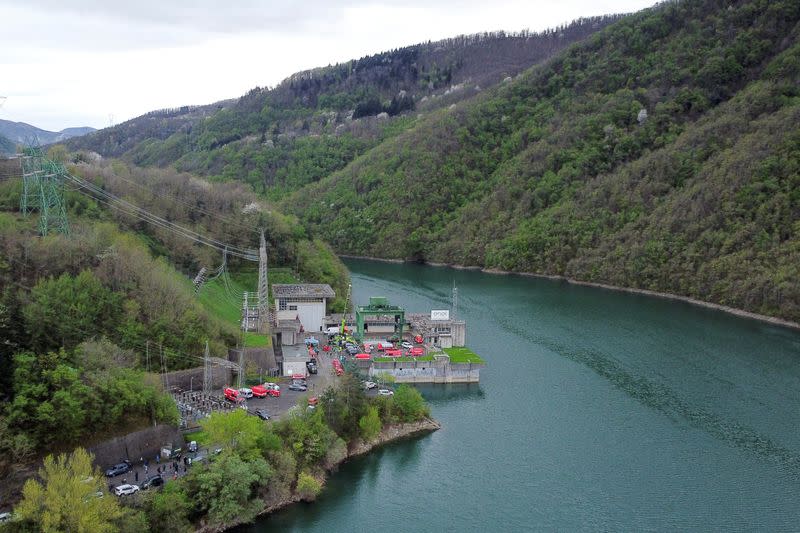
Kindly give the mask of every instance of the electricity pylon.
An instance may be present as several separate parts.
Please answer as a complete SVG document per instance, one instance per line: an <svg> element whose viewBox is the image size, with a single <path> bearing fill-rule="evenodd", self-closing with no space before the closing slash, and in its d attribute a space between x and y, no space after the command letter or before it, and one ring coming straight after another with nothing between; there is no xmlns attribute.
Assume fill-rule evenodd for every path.
<svg viewBox="0 0 800 533"><path fill-rule="evenodd" d="M258 299L258 331L261 333L266 333L268 329L269 325L268 278L268 272L267 261L268 261L264 231L262 229L260 238L259 261Z"/></svg>
<svg viewBox="0 0 800 533"><path fill-rule="evenodd" d="M51 229L64 234L69 234L69 226L66 211L64 196L64 182L66 170L61 164L44 157L40 147L30 146L23 150L22 166L23 172L23 193L20 200L20 209L24 216L28 216L33 210L38 210L40 214L39 223L39 231L42 236L47 235Z"/></svg>

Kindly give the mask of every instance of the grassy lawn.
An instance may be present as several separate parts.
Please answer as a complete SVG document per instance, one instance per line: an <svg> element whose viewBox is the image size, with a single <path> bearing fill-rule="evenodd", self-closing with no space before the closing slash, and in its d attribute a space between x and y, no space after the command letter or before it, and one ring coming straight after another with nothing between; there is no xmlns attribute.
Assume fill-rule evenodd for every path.
<svg viewBox="0 0 800 533"><path fill-rule="evenodd" d="M450 361L454 363L485 363L485 361L479 356L466 347L456 347L452 348L444 348L443 351L450 357Z"/></svg>
<svg viewBox="0 0 800 533"><path fill-rule="evenodd" d="M198 298L202 305L213 315L219 319L240 328L242 301L235 298L228 292L222 279L218 278L205 284L198 294ZM257 288L258 278L257 270L249 270L229 274L231 291L236 294L246 291L255 292ZM273 268L269 270L270 286L270 295L272 283L298 283L298 279L291 269L285 268ZM246 333L246 347L265 347L271 345L271 337L267 335L261 335L253 333Z"/></svg>

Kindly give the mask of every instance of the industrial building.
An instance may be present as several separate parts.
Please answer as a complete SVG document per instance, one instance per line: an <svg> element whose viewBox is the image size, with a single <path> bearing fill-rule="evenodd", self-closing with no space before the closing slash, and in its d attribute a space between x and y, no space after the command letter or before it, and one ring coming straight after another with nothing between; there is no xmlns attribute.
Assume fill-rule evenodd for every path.
<svg viewBox="0 0 800 533"><path fill-rule="evenodd" d="M273 284L272 291L275 303L276 317L276 328L282 335L283 344L292 345L299 342L299 333L306 332L321 332L325 326L325 319L327 302L335 297L335 293L329 284Z"/></svg>
<svg viewBox="0 0 800 533"><path fill-rule="evenodd" d="M385 297L372 297L369 306L356 306L356 313L344 315L338 314L324 317L324 329L341 326L343 318L347 328L358 333L362 340L386 338L394 335L412 338L417 335L421 335L425 344L441 348L464 347L466 342L466 322L451 316L450 310L433 310L428 313L406 313L403 308L389 304Z"/></svg>

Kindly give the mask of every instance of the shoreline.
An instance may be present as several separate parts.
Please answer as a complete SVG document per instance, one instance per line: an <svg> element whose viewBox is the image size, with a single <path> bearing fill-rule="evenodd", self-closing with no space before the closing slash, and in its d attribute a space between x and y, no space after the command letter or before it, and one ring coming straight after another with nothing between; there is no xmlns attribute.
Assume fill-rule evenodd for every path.
<svg viewBox="0 0 800 533"><path fill-rule="evenodd" d="M323 487L330 473L348 460L368 453L375 449L387 444L433 432L441 429L441 424L431 418L426 418L416 422L395 424L384 427L374 441L366 442L359 440L354 442L348 449L347 455L324 473L322 479ZM300 495L294 492L283 499L265 506L256 516L262 517L297 503L304 501ZM238 526L243 526L247 523L241 522L215 527L203 526L196 529L196 533L214 533L226 531Z"/></svg>
<svg viewBox="0 0 800 533"><path fill-rule="evenodd" d="M477 271L489 274L500 275L514 275L567 282L569 284L644 295L689 303L697 306L724 312L729 314L795 330L800 330L800 323L776 317L761 314L681 295L644 289L618 286L596 282L584 281L560 275L553 275L524 272L507 271L500 269L459 265L431 261L431 262L420 263L428 266L450 268L458 270ZM343 255L338 256L344 258L363 259L391 263L404 263L415 264L415 262L396 259L388 259L365 256Z"/></svg>

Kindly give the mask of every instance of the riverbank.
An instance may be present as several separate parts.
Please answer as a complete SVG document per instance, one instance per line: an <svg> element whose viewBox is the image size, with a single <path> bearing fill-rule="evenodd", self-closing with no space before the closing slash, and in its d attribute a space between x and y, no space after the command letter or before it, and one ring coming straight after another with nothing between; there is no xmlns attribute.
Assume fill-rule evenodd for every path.
<svg viewBox="0 0 800 533"><path fill-rule="evenodd" d="M324 486L327 476L350 458L366 454L377 448L387 444L422 435L441 429L441 425L430 417L419 421L409 423L393 424L384 427L374 440L366 442L360 440L351 444L346 455L332 466L320 480ZM277 501L268 503L257 515L259 516L266 515L282 509L290 505L304 501L298 493L295 492ZM231 523L223 527L212 527L206 526L196 529L197 533L219 533L243 524L239 523Z"/></svg>
<svg viewBox="0 0 800 533"><path fill-rule="evenodd" d="M498 275L515 275L567 282L571 284L651 296L670 300L681 301L695 305L724 312L730 314L796 330L800 330L800 323L776 317L761 314L681 295L650 290L619 286L595 282L584 281L564 276L512 271L476 266L468 266L436 262L424 262L427 266L451 268L458 270L475 271ZM364 256L340 255L341 258L362 259L390 263L407 263L414 264L415 262L396 259L388 259Z"/></svg>

